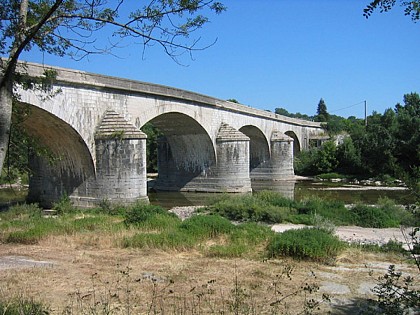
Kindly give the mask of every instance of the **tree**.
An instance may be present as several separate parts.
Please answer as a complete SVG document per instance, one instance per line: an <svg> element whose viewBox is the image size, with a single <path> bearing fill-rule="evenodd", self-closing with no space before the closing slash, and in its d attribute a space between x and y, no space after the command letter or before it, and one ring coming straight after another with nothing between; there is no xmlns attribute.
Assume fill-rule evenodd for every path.
<svg viewBox="0 0 420 315"><path fill-rule="evenodd" d="M110 53L120 45L124 40L139 41L143 48L156 44L161 46L165 53L176 61L181 53L205 49L209 46L199 46L199 40L189 40L189 35L206 24L209 20L202 12L219 14L226 9L222 4L214 0L152 0L144 5L138 4L134 5L135 1L113 0L3 0L0 9L0 54L8 58L0 61L1 79L0 84L0 172L5 158L9 138L14 84L17 84L17 66L19 57L23 51L29 51L36 48L43 52L60 56L66 56L79 60L89 55L96 54ZM105 31L110 34L108 41L101 40Z"/></svg>
<svg viewBox="0 0 420 315"><path fill-rule="evenodd" d="M317 109L317 114L315 117L315 121L322 122L327 122L329 119L329 115L327 111L327 107L324 100L321 98L318 104Z"/></svg>
<svg viewBox="0 0 420 315"><path fill-rule="evenodd" d="M282 108L275 108L275 114L281 115L289 117L293 117L291 115L291 113L289 113L286 109Z"/></svg>
<svg viewBox="0 0 420 315"><path fill-rule="evenodd" d="M377 8L382 12L387 12L395 6L397 2L396 0L375 0L370 2L364 10L364 16L368 19ZM420 0L413 1L399 0L400 5L404 8L405 15L410 16L414 22L420 20Z"/></svg>
<svg viewBox="0 0 420 315"><path fill-rule="evenodd" d="M330 172L335 171L337 166L338 166L338 161L336 158L336 147L334 142L332 141L328 141L323 144L323 145L317 152L316 157L315 166L317 173L326 173Z"/></svg>

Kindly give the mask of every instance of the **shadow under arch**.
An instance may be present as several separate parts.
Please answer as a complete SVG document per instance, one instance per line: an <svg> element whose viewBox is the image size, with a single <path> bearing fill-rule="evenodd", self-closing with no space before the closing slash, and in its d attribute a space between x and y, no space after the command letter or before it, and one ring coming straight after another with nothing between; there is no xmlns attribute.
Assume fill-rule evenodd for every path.
<svg viewBox="0 0 420 315"><path fill-rule="evenodd" d="M53 159L31 152L29 158L29 167L31 171L29 183L28 201L33 202L37 202L44 207L49 207L55 202L64 196L71 196L87 179L95 174L95 168L91 153L88 148L85 142L77 131L67 123L56 116L38 107L26 103L18 105L25 109L26 113L23 125L28 135L34 138L39 146L47 149L48 153Z"/></svg>
<svg viewBox="0 0 420 315"><path fill-rule="evenodd" d="M293 153L295 157L301 150L301 148L300 143L296 134L292 131L288 131L284 133L289 137L293 138Z"/></svg>
<svg viewBox="0 0 420 315"><path fill-rule="evenodd" d="M215 149L210 137L206 131L198 122L188 115L176 112L170 112L158 116L148 121L163 134L158 140L158 176L154 187L156 190L177 191L191 191L200 190L200 181L210 175L211 175L212 169L216 164L216 160Z"/></svg>
<svg viewBox="0 0 420 315"><path fill-rule="evenodd" d="M250 155L250 171L262 165L270 160L269 145L265 136L262 131L258 128L254 126L250 125L245 125L238 130L250 138L250 143L249 147Z"/></svg>

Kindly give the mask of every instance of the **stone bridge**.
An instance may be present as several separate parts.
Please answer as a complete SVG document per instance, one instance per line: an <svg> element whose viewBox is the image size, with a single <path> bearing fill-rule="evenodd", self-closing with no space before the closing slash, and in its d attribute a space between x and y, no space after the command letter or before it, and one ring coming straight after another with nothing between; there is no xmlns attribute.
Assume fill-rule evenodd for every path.
<svg viewBox="0 0 420 315"><path fill-rule="evenodd" d="M56 70L57 77L49 87L52 97L38 91L19 89L20 101L27 112L24 123L27 129L56 158L52 159L32 154L30 164L33 173L30 178L29 199L47 206L67 194L78 206L89 206L105 200L125 203L147 198L146 153L146 136L140 129L149 121L165 135L158 140L158 174L155 189L162 190L218 192L251 192L251 181L275 181L291 179L294 175L293 164L294 153L308 148L309 140L324 133L319 123L294 119L230 102L174 88L73 70L28 63L25 69L31 77L41 76L46 68Z"/></svg>

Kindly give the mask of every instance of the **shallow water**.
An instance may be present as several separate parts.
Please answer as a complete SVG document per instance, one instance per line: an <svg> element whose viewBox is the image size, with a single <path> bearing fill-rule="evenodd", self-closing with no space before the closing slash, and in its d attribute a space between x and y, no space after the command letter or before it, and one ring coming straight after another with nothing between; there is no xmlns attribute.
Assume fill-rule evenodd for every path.
<svg viewBox="0 0 420 315"><path fill-rule="evenodd" d="M398 204L414 203L414 197L410 195L409 191L398 188L394 190L387 187L374 187L347 185L340 183L336 183L305 181L298 181L272 182L263 181L259 182L253 182L253 191L270 190L277 191L286 196L299 201L300 200L311 197L318 197L330 200L340 200L347 204L361 203L370 204L376 204L380 198L388 198L393 200ZM152 204L159 205L168 209L177 206L205 205L211 202L211 200L221 195L220 193L179 192L149 192L149 199ZM19 190L14 188L0 188L0 210L18 202L24 202L28 190L24 189Z"/></svg>
<svg viewBox="0 0 420 315"><path fill-rule="evenodd" d="M340 200L347 204L361 203L368 204L375 204L382 198L392 199L396 204L406 204L414 202L414 198L408 190L399 188L391 189L388 187L373 187L349 185L335 183L306 181L268 182L260 181L262 182L253 182L252 188L256 192L263 190L277 191L285 196L298 201L312 197L317 197L329 200ZM213 199L222 194L216 193L173 192L150 192L149 198L152 204L160 205L168 209L174 206L206 205Z"/></svg>

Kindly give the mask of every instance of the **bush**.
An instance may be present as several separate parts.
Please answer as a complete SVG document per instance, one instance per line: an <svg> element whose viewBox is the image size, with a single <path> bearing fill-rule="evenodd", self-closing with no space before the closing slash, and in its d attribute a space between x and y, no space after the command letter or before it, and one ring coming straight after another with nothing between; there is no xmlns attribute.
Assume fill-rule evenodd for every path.
<svg viewBox="0 0 420 315"><path fill-rule="evenodd" d="M280 207L270 204L265 197L259 196L245 195L243 196L232 196L223 198L219 200L205 209L207 211L224 217L230 220L237 221L267 222L268 223L280 223L287 217L290 210L284 207ZM280 198L276 199L279 203ZM290 201L286 202L290 204Z"/></svg>
<svg viewBox="0 0 420 315"><path fill-rule="evenodd" d="M336 200L324 200L320 198L310 198L312 199L307 199L300 202L296 203L296 207L298 214L302 214L311 215L312 218L315 215L319 215L328 220L332 223L336 225L348 225L354 223L354 218L351 212L347 209L342 201Z"/></svg>
<svg viewBox="0 0 420 315"><path fill-rule="evenodd" d="M147 221L149 221L154 218L158 215L163 216L176 217L176 215L169 212L163 208L159 206L142 203L139 202L133 206L129 209L127 211L124 215L125 218L124 223L127 225L139 225L143 224Z"/></svg>
<svg viewBox="0 0 420 315"><path fill-rule="evenodd" d="M355 221L358 226L365 227L377 228L398 227L399 225L398 219L392 217L391 213L388 213L379 207L358 204L353 207L352 211L354 215Z"/></svg>
<svg viewBox="0 0 420 315"><path fill-rule="evenodd" d="M328 261L335 258L341 249L344 248L344 243L339 240L338 237L332 235L320 229L304 228L297 230L288 230L280 234L275 235L267 247L269 257L288 256L299 259L307 259L317 261Z"/></svg>
<svg viewBox="0 0 420 315"><path fill-rule="evenodd" d="M67 214L75 212L77 210L73 205L71 200L69 196L65 195L63 195L59 201L53 204L53 210L56 210L57 214L63 215L61 214Z"/></svg>

